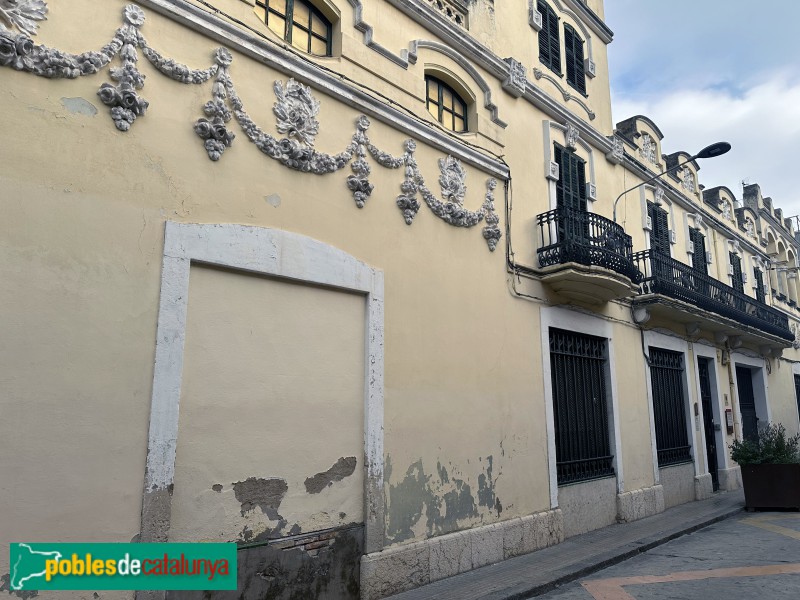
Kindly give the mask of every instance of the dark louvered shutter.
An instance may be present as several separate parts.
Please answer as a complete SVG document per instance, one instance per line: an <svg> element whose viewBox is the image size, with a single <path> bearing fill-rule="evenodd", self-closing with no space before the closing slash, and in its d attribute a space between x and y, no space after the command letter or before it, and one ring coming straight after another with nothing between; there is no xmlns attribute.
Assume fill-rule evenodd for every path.
<svg viewBox="0 0 800 600"><path fill-rule="evenodd" d="M573 27L567 24L564 25L565 56L567 75L567 82L582 94L586 95L586 90L584 66L584 61L583 42Z"/></svg>
<svg viewBox="0 0 800 600"><path fill-rule="evenodd" d="M732 287L740 292L744 292L744 286L742 274L741 261L740 257L732 252L729 255L730 263L733 269L732 280Z"/></svg>
<svg viewBox="0 0 800 600"><path fill-rule="evenodd" d="M650 240L651 250L663 256L670 256L668 217L666 211L660 207L648 201L648 214L651 218L652 227L651 231Z"/></svg>
<svg viewBox="0 0 800 600"><path fill-rule="evenodd" d="M760 302L765 303L764 283L763 278L763 274L760 269L756 268L754 271L755 291L757 300Z"/></svg>
<svg viewBox="0 0 800 600"><path fill-rule="evenodd" d="M559 208L565 208L585 213L587 200L586 195L585 162L571 151L555 143L555 160L559 164L560 176L556 186L557 198L557 204Z"/></svg>
<svg viewBox="0 0 800 600"><path fill-rule="evenodd" d="M694 269L703 273L703 274L707 274L707 267L705 243L705 238L700 229L690 228L690 236L693 246L693 250L692 265Z"/></svg>
<svg viewBox="0 0 800 600"><path fill-rule="evenodd" d="M540 61L556 73L561 74L559 33L558 22L559 20L554 10L545 2L539 1L537 4L537 9L542 15L542 28L539 34L539 39Z"/></svg>

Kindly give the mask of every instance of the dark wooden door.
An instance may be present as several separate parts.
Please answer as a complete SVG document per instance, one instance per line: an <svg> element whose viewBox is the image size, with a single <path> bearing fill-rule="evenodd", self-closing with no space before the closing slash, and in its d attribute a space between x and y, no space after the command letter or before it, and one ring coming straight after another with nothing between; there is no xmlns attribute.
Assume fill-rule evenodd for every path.
<svg viewBox="0 0 800 600"><path fill-rule="evenodd" d="M800 375L794 375L795 391L796 395L796 399L798 406L798 412L800 415Z"/></svg>
<svg viewBox="0 0 800 600"><path fill-rule="evenodd" d="M736 366L736 374L739 398L739 404L742 422L742 434L745 439L756 439L758 435L758 418L756 413L754 393L752 379L752 374L749 368Z"/></svg>
<svg viewBox="0 0 800 600"><path fill-rule="evenodd" d="M708 470L712 477L713 489L715 491L719 490L718 467L716 445L716 432L714 416L712 404L712 397L709 364L709 360L701 357L698 361L698 369L704 424L706 452Z"/></svg>

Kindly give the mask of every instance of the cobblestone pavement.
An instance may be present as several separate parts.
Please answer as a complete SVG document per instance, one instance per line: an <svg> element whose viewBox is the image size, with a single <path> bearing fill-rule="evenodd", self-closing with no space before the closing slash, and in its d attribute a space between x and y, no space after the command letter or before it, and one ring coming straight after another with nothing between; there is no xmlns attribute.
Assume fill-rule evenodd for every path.
<svg viewBox="0 0 800 600"><path fill-rule="evenodd" d="M800 599L800 514L793 512L765 512L761 513L743 513L667 543L617 565L594 573L536 598L551 600L679 600Z"/></svg>

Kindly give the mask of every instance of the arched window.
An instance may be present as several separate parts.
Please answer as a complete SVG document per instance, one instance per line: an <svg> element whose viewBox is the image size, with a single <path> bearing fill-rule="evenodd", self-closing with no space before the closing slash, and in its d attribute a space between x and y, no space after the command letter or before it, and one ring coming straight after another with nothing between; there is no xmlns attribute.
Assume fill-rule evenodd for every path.
<svg viewBox="0 0 800 600"><path fill-rule="evenodd" d="M442 81L432 76L426 76L426 103L429 111L445 128L455 132L464 132L468 131L467 112L467 104L453 89Z"/></svg>
<svg viewBox="0 0 800 600"><path fill-rule="evenodd" d="M304 52L321 56L330 56L332 43L332 24L322 13L306 0L256 0L256 11L270 29L289 43L294 47Z"/></svg>
<svg viewBox="0 0 800 600"><path fill-rule="evenodd" d="M582 94L586 96L586 85L585 78L583 41L579 36L573 27L565 23L564 28L565 53L567 77L567 83Z"/></svg>

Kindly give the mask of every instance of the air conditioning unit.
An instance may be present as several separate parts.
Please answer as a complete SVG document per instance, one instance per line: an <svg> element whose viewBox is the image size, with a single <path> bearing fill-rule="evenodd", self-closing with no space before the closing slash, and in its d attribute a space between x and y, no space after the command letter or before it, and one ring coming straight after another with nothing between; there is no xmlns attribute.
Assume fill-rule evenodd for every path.
<svg viewBox="0 0 800 600"><path fill-rule="evenodd" d="M542 16L541 12L532 7L529 12L529 23L532 28L536 31L540 31L543 25Z"/></svg>
<svg viewBox="0 0 800 600"><path fill-rule="evenodd" d="M597 199L596 185L592 183L586 183L586 195L588 199L593 201Z"/></svg>
<svg viewBox="0 0 800 600"><path fill-rule="evenodd" d="M733 276L734 272L734 268L733 265L728 265L728 274L729 276Z"/></svg>
<svg viewBox="0 0 800 600"><path fill-rule="evenodd" d="M713 256L711 251L707 251L706 254L706 260L707 264L711 264Z"/></svg>
<svg viewBox="0 0 800 600"><path fill-rule="evenodd" d="M677 242L677 236L676 232L671 230L669 233L670 237L670 241L673 245L674 244Z"/></svg>
<svg viewBox="0 0 800 600"><path fill-rule="evenodd" d="M652 217L648 216L646 218L646 226L645 224L646 229L651 230L652 230Z"/></svg>

